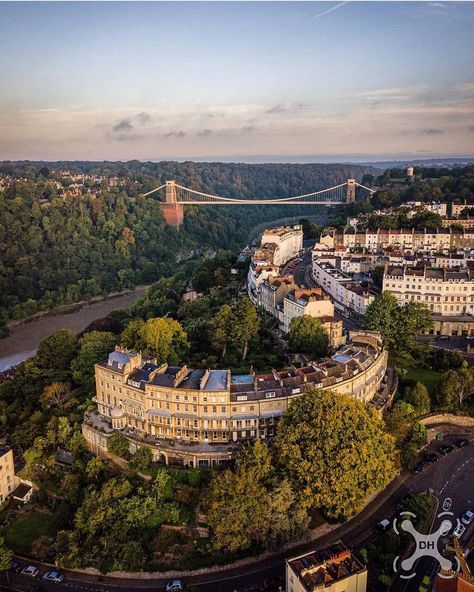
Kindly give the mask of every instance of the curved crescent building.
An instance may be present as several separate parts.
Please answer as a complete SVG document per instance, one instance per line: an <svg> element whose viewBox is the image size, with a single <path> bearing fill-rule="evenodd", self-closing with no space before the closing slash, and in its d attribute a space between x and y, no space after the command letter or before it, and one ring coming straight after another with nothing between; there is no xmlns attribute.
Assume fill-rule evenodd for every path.
<svg viewBox="0 0 474 592"><path fill-rule="evenodd" d="M329 389L355 397L363 402L371 402L380 391L387 368L387 354L379 333L361 331L350 333L350 341L331 357L267 374L232 375L230 370L209 370L161 365L140 353L119 348L109 354L108 358L95 366L97 412L87 414L83 426L83 433L90 449L97 454L107 454L107 441L116 430L122 432L130 442L131 453L143 445L150 446L154 460L174 466L195 467L206 467L229 462L234 458L238 442L259 439L272 440L279 419L294 399L302 395L309 388Z"/></svg>

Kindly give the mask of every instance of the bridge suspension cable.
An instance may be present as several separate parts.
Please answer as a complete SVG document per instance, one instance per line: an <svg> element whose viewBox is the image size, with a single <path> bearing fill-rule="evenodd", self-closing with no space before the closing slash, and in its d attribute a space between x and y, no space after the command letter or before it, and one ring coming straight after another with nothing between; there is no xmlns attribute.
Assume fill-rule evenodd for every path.
<svg viewBox="0 0 474 592"><path fill-rule="evenodd" d="M174 203L184 205L240 205L244 204L251 205L266 204L264 205L293 204L315 204L328 205L344 203L351 200L348 199L348 181L329 188L305 194L283 198L231 198L210 194L185 187L173 181L171 181L143 194L144 197L148 196L161 190L166 188L166 203ZM372 194L375 191L352 180L352 184L362 188L368 191Z"/></svg>

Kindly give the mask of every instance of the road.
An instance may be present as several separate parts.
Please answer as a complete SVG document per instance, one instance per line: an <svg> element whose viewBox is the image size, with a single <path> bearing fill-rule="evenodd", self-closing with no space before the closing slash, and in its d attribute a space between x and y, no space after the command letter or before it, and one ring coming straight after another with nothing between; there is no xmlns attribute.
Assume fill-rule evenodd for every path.
<svg viewBox="0 0 474 592"><path fill-rule="evenodd" d="M320 287L312 275L312 255L311 251L304 255L301 262L296 265L291 273L292 273L295 283L306 288L316 288ZM344 316L341 316L336 313L336 317L342 319L344 329L347 331L360 329L360 325L353 319L350 319ZM286 271L285 267L284 274Z"/></svg>
<svg viewBox="0 0 474 592"><path fill-rule="evenodd" d="M473 447L469 446L442 457L429 470L413 479L410 484L411 491L420 491L432 488L435 505L438 504L438 511L428 532L435 532L439 527L442 521L450 519L454 525L457 519L469 508L474 509L474 491L472 486L474 475L474 458ZM439 563L430 557L424 557L415 566L412 572L403 575L415 574L413 578L407 579L397 578L392 588L392 592L417 592L424 576L428 575L433 580L439 568ZM448 436L443 440L443 444L452 444L459 436L468 435L472 438L473 434L464 432L460 429L458 433L454 433ZM443 503L448 497L451 501L450 510L454 516L438 516L443 510ZM466 544L474 532L474 523L472 523L460 539L461 544ZM444 548L450 537L441 538L438 547L440 551ZM433 443L428 450L436 451L440 443Z"/></svg>
<svg viewBox="0 0 474 592"><path fill-rule="evenodd" d="M316 540L299 545L289 552L284 552L246 567L235 568L222 573L208 574L191 578L186 581L197 585L200 592L256 592L265 578L271 575L277 575L283 578L285 557L300 554L328 544L339 538L351 549L356 549L366 545L375 535L378 522L385 518L392 520L397 514L397 505L406 494L426 491L431 488L439 499L441 504L445 497L452 498L452 510L457 518L470 506L474 505L474 492L472 486L474 471L474 445L458 449L427 468L421 475L403 474L390 486L389 497L382 495L377 497L356 517ZM164 590L165 580L122 580L118 582L111 578L105 578L99 583L96 576L86 576L72 572L66 572L66 580L61 584L36 584L48 592L106 592L139 592L145 590ZM416 571L416 577L411 580L398 581L393 589L397 592L417 592L422 576L433 571L433 561L423 559ZM11 587L2 586L2 590L29 592L34 582L31 578L11 573ZM467 435L474 442L474 430L468 432L460 427L457 432L451 433L443 442L450 442ZM440 442L433 442L427 450L433 451L438 448ZM463 538L462 542L473 534L474 524ZM433 524L435 530L439 524L439 518ZM4 573L0 578L4 582Z"/></svg>

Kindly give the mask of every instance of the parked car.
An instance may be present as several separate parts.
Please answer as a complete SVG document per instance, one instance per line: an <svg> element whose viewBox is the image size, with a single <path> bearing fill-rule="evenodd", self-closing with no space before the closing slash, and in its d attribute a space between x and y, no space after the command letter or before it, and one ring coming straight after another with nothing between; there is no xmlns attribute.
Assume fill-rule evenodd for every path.
<svg viewBox="0 0 474 592"><path fill-rule="evenodd" d="M278 592L282 589L281 586L281 582L279 578L275 576L269 576L271 577L265 579L260 587L260 591L263 592Z"/></svg>
<svg viewBox="0 0 474 592"><path fill-rule="evenodd" d="M456 441L455 445L457 446L455 447L461 448L469 445L469 441L468 440L463 438Z"/></svg>
<svg viewBox="0 0 474 592"><path fill-rule="evenodd" d="M465 525L470 525L474 518L474 512L471 510L469 509L465 511L465 512L461 518L461 522Z"/></svg>
<svg viewBox="0 0 474 592"><path fill-rule="evenodd" d="M431 580L429 576L425 575L423 578L418 590L420 591L418 592L429 592Z"/></svg>
<svg viewBox="0 0 474 592"><path fill-rule="evenodd" d="M387 530L387 529L390 525L390 521L387 519L382 519L377 525L377 529L379 532L383 532Z"/></svg>
<svg viewBox="0 0 474 592"><path fill-rule="evenodd" d="M454 531L453 534L454 537L459 538L463 535L466 529L466 527L461 523L460 522Z"/></svg>
<svg viewBox="0 0 474 592"><path fill-rule="evenodd" d="M64 576L65 575L60 572L56 571L48 571L42 576L42 580L51 582L60 583L64 580Z"/></svg>
<svg viewBox="0 0 474 592"><path fill-rule="evenodd" d="M36 566L30 565L26 567L20 572L24 575L27 575L31 577L35 577L38 575L39 571L39 570Z"/></svg>
<svg viewBox="0 0 474 592"><path fill-rule="evenodd" d="M428 453L424 455L423 459L425 463L430 464L437 462L438 458L437 454L433 453Z"/></svg>
<svg viewBox="0 0 474 592"><path fill-rule="evenodd" d="M442 455L446 455L454 451L454 447L450 445L441 445L438 450Z"/></svg>
<svg viewBox="0 0 474 592"><path fill-rule="evenodd" d="M182 592L184 589L182 580L174 580L169 582L168 582L166 586L166 592Z"/></svg>
<svg viewBox="0 0 474 592"><path fill-rule="evenodd" d="M423 471L424 467L424 465L422 462L418 462L411 471L415 474L419 474Z"/></svg>
<svg viewBox="0 0 474 592"><path fill-rule="evenodd" d="M18 562L14 561L13 561L10 569L16 573L20 573L22 569L20 564Z"/></svg>

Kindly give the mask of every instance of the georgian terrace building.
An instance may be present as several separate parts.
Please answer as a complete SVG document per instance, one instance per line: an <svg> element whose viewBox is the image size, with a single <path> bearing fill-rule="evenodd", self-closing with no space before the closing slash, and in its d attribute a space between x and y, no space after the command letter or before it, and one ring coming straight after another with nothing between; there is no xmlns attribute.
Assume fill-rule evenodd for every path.
<svg viewBox="0 0 474 592"><path fill-rule="evenodd" d="M412 300L425 304L431 310L434 323L434 327L430 332L439 335L474 335L474 270L469 267L448 268L450 267L439 268L422 265L411 267L403 265L386 265L383 278L383 290L392 293L401 305L405 304Z"/></svg>
<svg viewBox="0 0 474 592"><path fill-rule="evenodd" d="M465 228L461 231L450 228L417 230L411 229L385 230L379 229L375 231L368 230L357 232L352 228L342 231L333 231L332 236L335 246L341 246L355 250L359 249L371 253L378 253L388 249L419 252L447 251L457 248L474 248L474 228Z"/></svg>
<svg viewBox="0 0 474 592"><path fill-rule="evenodd" d="M286 370L262 375L251 372L245 375L232 375L229 370L207 370L161 365L137 352L119 348L109 354L108 359L95 365L97 412L88 414L83 424L83 433L90 449L97 454L106 454L107 440L116 431L120 431L129 439L131 452L144 445L151 447L154 459L171 465L201 467L230 462L234 457L237 444L242 441L273 438L278 420L293 399L312 387L329 389L355 397L369 403L379 391L387 369L387 354L379 333L362 331L349 334L351 341L329 358L298 368L293 366Z"/></svg>
<svg viewBox="0 0 474 592"><path fill-rule="evenodd" d="M263 231L260 245L255 251L251 259L247 279L247 283L249 296L255 304L258 300L261 285L268 277L278 277L280 267L290 260L296 257L301 251L303 247L303 232L301 225L285 226Z"/></svg>

